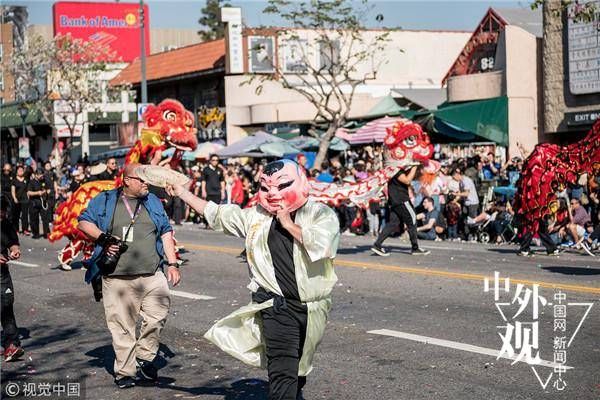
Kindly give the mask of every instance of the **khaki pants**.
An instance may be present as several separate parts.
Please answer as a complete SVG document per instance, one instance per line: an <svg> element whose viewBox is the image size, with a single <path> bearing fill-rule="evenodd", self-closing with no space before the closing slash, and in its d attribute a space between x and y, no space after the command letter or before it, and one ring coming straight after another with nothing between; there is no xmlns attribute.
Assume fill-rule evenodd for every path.
<svg viewBox="0 0 600 400"><path fill-rule="evenodd" d="M128 376L133 378L136 374L136 358L152 362L158 352L160 333L165 324L170 306L170 292L166 278L163 271L159 270L153 275L148 276L114 277L102 277L103 302L108 327L111 333L115 355L114 371L116 380ZM142 321L139 338L136 339L136 322L141 315Z"/></svg>

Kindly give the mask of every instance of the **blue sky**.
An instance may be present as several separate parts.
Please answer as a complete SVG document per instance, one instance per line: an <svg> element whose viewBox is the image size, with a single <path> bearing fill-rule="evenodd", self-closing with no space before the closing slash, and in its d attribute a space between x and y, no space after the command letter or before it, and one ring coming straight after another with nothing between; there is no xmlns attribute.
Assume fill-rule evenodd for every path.
<svg viewBox="0 0 600 400"><path fill-rule="evenodd" d="M427 0L415 1L393 0L383 1L369 0L369 4L373 5L373 9L365 18L365 24L369 27L401 27L405 29L448 30L461 30L472 31L490 6L504 8L515 7L528 8L530 1L431 1ZM204 4L204 0L190 0L186 1L168 0L146 0L150 8L150 21L152 27L163 28L197 28L200 11ZM263 15L262 11L266 5L265 1L230 0L231 4L242 8L243 17L247 25L251 26L270 25L276 25L280 24L278 20L269 15ZM53 1L32 0L28 1L6 1L2 4L25 5L29 6L29 19L31 24L52 24L52 7ZM384 15L384 20L380 25L374 18L379 14Z"/></svg>

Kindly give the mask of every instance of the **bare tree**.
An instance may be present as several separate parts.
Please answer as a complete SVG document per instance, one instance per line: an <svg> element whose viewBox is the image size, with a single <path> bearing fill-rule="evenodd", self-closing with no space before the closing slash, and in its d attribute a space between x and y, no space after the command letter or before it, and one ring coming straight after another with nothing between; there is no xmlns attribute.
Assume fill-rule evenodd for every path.
<svg viewBox="0 0 600 400"><path fill-rule="evenodd" d="M107 47L93 42L73 38L69 35L56 37L51 40L46 40L40 36L35 35L28 38L27 46L14 52L11 58L10 71L14 77L16 99L22 102L31 111L37 111L47 123L56 129L66 129L69 134L65 153L69 153L73 145L73 138L78 128L83 129L83 113L98 111L103 103L107 102L107 84L102 79L102 75L107 69L109 63L118 61L114 53ZM110 89L120 92L121 87Z"/></svg>
<svg viewBox="0 0 600 400"><path fill-rule="evenodd" d="M357 3L346 0L314 0L297 2L285 0L269 0L269 4L263 13L273 14L285 20L289 28L264 29L260 31L273 35L279 45L276 52L273 48L270 73L252 73L244 84L258 81L257 93L261 94L265 81L278 81L284 88L293 90L303 96L315 109L315 116L309 133L320 140L319 150L315 160L315 167L319 169L326 156L329 145L337 130L346 123L358 87L376 78L381 65L388 62L382 55L388 41L389 31L366 31L361 21L368 10L366 0L361 1L362 6L357 8ZM260 45L249 50L258 54L266 52ZM288 53L285 63L280 55L282 50ZM323 128L325 133L319 133Z"/></svg>

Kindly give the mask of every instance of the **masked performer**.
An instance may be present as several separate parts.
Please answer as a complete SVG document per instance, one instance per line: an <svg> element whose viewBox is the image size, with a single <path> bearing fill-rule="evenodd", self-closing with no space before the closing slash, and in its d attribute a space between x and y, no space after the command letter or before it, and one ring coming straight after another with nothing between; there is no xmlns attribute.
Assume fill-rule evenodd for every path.
<svg viewBox="0 0 600 400"><path fill-rule="evenodd" d="M339 222L334 211L324 204L308 201L308 183L304 170L291 160L281 160L269 163L261 175L258 205L243 210L235 205L219 205L199 199L181 186L172 186L167 189L206 217L213 229L244 238L251 275L251 281L248 287L252 292L252 302L219 321L204 336L231 355L253 366L267 367L270 385L269 399L294 400L301 397L301 391L312 368L312 359L317 346L322 338L331 304L330 293L337 279L333 269L333 262L339 242Z"/></svg>

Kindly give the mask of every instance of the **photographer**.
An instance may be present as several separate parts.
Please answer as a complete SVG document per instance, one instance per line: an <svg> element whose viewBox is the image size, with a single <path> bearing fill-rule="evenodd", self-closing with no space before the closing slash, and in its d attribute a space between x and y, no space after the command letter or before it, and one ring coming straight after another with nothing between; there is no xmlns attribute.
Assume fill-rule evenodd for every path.
<svg viewBox="0 0 600 400"><path fill-rule="evenodd" d="M122 187L101 193L91 200L87 209L79 218L78 229L94 240L96 245L93 255L86 263L88 270L85 277L88 282L96 282L101 275L103 301L108 327L112 335L115 354L114 370L116 383L119 388L129 388L135 386L136 371L144 380L157 381L158 374L153 362L158 350L160 333L165 324L170 306L170 293L166 277L161 268L167 258L167 280L175 286L181 280L176 258L171 226L160 200L148 191L148 185L137 176L136 169L140 164L128 164L124 170ZM136 323L139 317L143 318L139 338L136 338Z"/></svg>

